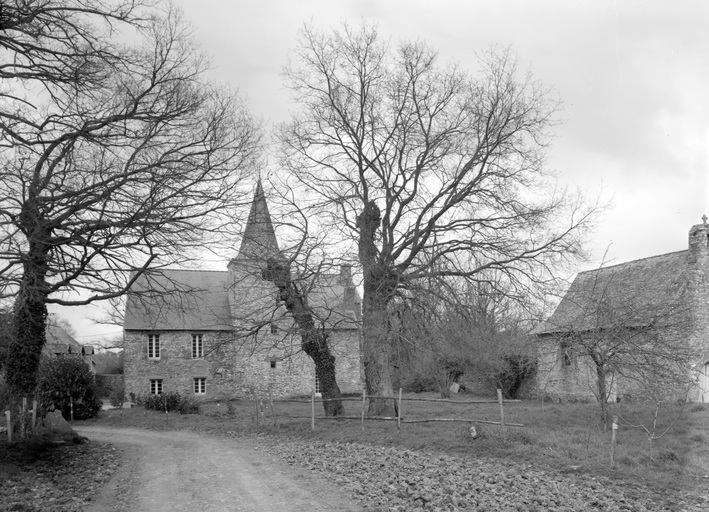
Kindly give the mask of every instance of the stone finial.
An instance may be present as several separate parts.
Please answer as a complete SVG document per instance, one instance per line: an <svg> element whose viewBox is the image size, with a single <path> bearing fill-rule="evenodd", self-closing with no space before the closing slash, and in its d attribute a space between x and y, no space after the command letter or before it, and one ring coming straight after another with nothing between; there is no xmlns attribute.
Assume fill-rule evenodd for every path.
<svg viewBox="0 0 709 512"><path fill-rule="evenodd" d="M708 218L706 214L705 214L700 218L702 218L703 224L706 225L707 223Z"/></svg>

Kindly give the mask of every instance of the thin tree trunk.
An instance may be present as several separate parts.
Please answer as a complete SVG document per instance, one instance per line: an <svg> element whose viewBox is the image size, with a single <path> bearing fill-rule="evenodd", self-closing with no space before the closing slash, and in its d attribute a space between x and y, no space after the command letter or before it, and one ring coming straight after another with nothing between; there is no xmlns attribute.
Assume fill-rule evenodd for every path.
<svg viewBox="0 0 709 512"><path fill-rule="evenodd" d="M326 416L330 417L344 415L345 413L340 390L336 380L336 372L335 359L330 350L326 333L316 327L310 310L303 295L299 291L291 279L289 267L285 264L271 260L268 264L268 276L280 291L280 297L298 325L301 337L301 346L305 353L313 360L322 395L325 400L323 404Z"/></svg>
<svg viewBox="0 0 709 512"><path fill-rule="evenodd" d="M601 408L601 420L605 428L607 427L609 419L608 404L607 381L607 376L604 364L596 363L598 398Z"/></svg>

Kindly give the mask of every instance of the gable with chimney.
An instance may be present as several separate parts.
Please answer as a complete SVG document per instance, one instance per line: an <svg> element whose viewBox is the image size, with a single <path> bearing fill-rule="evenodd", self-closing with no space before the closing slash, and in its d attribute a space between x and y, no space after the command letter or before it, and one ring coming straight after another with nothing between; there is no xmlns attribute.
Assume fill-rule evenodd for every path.
<svg viewBox="0 0 709 512"><path fill-rule="evenodd" d="M126 393L140 395L175 391L201 399L213 400L243 397L270 391L275 396L306 394L318 388L313 361L301 351L299 332L282 304L276 286L264 278L267 262L282 259L262 185L259 180L256 189L239 251L229 263L226 271L178 270L154 271L139 277L128 295L124 323L124 374ZM350 266L343 265L338 273L316 275L311 279L308 300L320 327L328 332L332 351L336 358L337 381L342 392L359 392L361 388L360 341L360 299L352 280Z"/></svg>
<svg viewBox="0 0 709 512"><path fill-rule="evenodd" d="M709 403L709 226L704 215L702 224L694 225L689 232L689 249L579 273L550 318L535 330L539 349L539 364L535 386L538 392L556 399L593 399L598 393L596 367L588 356L574 346L574 336L611 346L610 337L614 337L613 343L640 346L646 342L649 347L679 343L691 350L691 369L687 369L687 376L695 381L687 396L686 389L667 389L667 396ZM642 395L642 390L633 375L632 364L624 373L608 368L608 399L613 400L620 397ZM672 357L661 359L672 365Z"/></svg>

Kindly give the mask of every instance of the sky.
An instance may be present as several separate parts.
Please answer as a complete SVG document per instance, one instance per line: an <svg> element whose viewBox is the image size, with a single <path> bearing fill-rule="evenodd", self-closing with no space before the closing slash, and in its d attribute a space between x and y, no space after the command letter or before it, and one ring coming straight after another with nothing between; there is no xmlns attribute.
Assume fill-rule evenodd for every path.
<svg viewBox="0 0 709 512"><path fill-rule="evenodd" d="M195 38L212 61L209 78L240 90L253 114L263 120L267 127L287 119L294 108L280 74L305 22L322 31L338 27L344 22L356 25L363 21L377 23L380 34L393 42L420 39L438 51L442 62L456 61L463 69L475 70L478 54L496 44L516 51L520 66L553 89L562 101L564 123L555 129L555 138L547 154L549 168L557 173L561 185L604 196L612 205L602 216L589 242L590 260L578 266L579 271L598 267L602 261L612 264L686 249L689 230L709 209L709 1L633 1L581 0L577 1L381 0L173 0L194 28ZM69 319L79 333L78 341L87 342L98 334L119 332L119 328L94 325L89 318L101 315L96 307L56 311Z"/></svg>

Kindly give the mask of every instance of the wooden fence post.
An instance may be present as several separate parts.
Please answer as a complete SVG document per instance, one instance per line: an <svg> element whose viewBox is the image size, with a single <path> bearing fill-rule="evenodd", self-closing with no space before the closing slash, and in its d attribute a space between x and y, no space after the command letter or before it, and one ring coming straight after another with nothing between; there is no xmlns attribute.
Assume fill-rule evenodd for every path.
<svg viewBox="0 0 709 512"><path fill-rule="evenodd" d="M362 400L361 421L361 429L363 433L364 431L364 419L365 415L366 399L366 389L363 389L362 394Z"/></svg>
<svg viewBox="0 0 709 512"><path fill-rule="evenodd" d="M36 428L37 412L37 400L35 399L33 401L32 418L32 422L31 424L33 433Z"/></svg>
<svg viewBox="0 0 709 512"><path fill-rule="evenodd" d="M20 413L20 438L24 440L26 436L25 423L25 419L27 407L27 397L23 397L22 402Z"/></svg>
<svg viewBox="0 0 709 512"><path fill-rule="evenodd" d="M505 436L506 434L505 422L504 413L504 409L502 393L501 389L497 389L497 394L500 412L500 422L502 435Z"/></svg>
<svg viewBox="0 0 709 512"><path fill-rule="evenodd" d="M611 468L615 468L615 458L616 438L616 434L618 427L617 420L618 422L618 416L613 416L612 431L611 445L611 449L610 458Z"/></svg>
<svg viewBox="0 0 709 512"><path fill-rule="evenodd" d="M7 440L8 444L12 444L12 430L11 411L6 409L5 413L7 426Z"/></svg>
<svg viewBox="0 0 709 512"><path fill-rule="evenodd" d="M400 388L399 391L398 401L397 414L397 430L400 431L401 417L402 397L402 388Z"/></svg>
<svg viewBox="0 0 709 512"><path fill-rule="evenodd" d="M311 394L311 430L315 430L315 390L313 387Z"/></svg>
<svg viewBox="0 0 709 512"><path fill-rule="evenodd" d="M260 425L259 420L260 422L259 412L258 397L254 392L255 415L255 420L257 429Z"/></svg>
<svg viewBox="0 0 709 512"><path fill-rule="evenodd" d="M278 423L273 402L272 394L272 390L269 386L269 403L273 417L274 421L274 425L277 429L278 427Z"/></svg>

